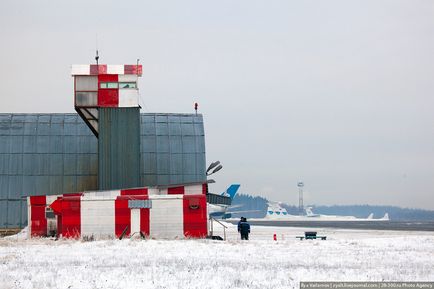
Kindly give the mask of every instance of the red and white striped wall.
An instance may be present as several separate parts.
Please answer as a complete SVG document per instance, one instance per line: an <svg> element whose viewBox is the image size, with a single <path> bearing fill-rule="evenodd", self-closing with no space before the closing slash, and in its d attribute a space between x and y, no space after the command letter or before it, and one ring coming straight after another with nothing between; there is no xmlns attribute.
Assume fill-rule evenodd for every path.
<svg viewBox="0 0 434 289"><path fill-rule="evenodd" d="M142 76L142 65L112 65L102 64L98 65L88 64L83 64L79 65L72 65L71 70L71 75L102 75L106 74L117 75L128 75L134 74L132 75Z"/></svg>
<svg viewBox="0 0 434 289"><path fill-rule="evenodd" d="M46 236L49 231L48 226L51 220L46 218L45 212L48 207L56 213L57 234L62 236L75 238L87 236L102 238L119 237L125 230L125 236L140 234L154 238L179 238L190 237L199 238L207 236L207 223L206 186L202 184L172 187L165 189L147 188L79 193L77 194L67 194L60 196L36 196L28 197L29 217L29 236ZM147 202L150 207L139 207L131 206L131 201Z"/></svg>
<svg viewBox="0 0 434 289"><path fill-rule="evenodd" d="M142 74L142 65L88 65L73 65L71 73L74 78L75 107L79 108L84 107L92 108L101 107L139 107L139 95L137 85L137 80ZM124 84L136 84L133 88Z"/></svg>

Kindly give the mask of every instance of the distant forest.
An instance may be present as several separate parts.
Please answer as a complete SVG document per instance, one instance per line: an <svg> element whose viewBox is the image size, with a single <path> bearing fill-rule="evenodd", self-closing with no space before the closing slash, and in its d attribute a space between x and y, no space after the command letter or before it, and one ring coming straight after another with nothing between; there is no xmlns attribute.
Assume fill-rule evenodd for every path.
<svg viewBox="0 0 434 289"><path fill-rule="evenodd" d="M415 221L419 220L430 221L434 221L434 211L430 210L415 209L392 206L351 205L336 205L330 206L308 205L313 208L313 212L318 214L335 215L350 215L365 219L369 214L373 213L375 218L379 218L383 217L385 213L388 213L391 220L396 221ZM265 198L258 196L253 196L246 194L237 194L233 200L231 209L232 215L235 218L243 216L249 218L260 218L265 217L268 200ZM298 206L294 206L283 203L281 205L287 210L289 214L298 214ZM236 211L242 211L239 213Z"/></svg>

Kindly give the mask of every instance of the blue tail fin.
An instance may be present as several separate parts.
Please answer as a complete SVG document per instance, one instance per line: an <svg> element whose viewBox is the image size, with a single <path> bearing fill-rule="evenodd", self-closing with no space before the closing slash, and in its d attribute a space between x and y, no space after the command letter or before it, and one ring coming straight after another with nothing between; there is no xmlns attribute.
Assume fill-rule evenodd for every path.
<svg viewBox="0 0 434 289"><path fill-rule="evenodd" d="M240 186L240 184L233 184L225 191L227 192L223 192L222 195L227 195L232 199L233 199L237 192Z"/></svg>

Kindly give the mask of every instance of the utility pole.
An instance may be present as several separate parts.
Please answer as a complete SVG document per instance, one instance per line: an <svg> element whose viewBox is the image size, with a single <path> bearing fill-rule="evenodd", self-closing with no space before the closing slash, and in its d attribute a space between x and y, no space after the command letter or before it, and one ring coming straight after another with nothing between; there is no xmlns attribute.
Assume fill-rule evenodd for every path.
<svg viewBox="0 0 434 289"><path fill-rule="evenodd" d="M304 211L303 196L303 191L304 183L301 181L300 180L297 184L297 185L299 189L299 213L300 215L304 215Z"/></svg>

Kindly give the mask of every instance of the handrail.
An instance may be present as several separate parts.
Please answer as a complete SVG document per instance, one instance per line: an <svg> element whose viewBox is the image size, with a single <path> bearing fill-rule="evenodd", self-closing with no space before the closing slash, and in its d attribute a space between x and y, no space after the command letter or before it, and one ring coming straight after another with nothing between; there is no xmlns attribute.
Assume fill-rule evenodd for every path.
<svg viewBox="0 0 434 289"><path fill-rule="evenodd" d="M224 227L227 228L229 227L226 226L218 220L212 217L210 218L213 220L214 220Z"/></svg>
<svg viewBox="0 0 434 289"><path fill-rule="evenodd" d="M224 234L224 239L226 242L226 230L228 227L226 226L218 220L212 217L210 217L209 220L211 224L211 226L210 235L213 236L213 221L215 221L220 224L223 228Z"/></svg>

